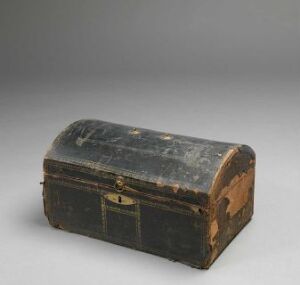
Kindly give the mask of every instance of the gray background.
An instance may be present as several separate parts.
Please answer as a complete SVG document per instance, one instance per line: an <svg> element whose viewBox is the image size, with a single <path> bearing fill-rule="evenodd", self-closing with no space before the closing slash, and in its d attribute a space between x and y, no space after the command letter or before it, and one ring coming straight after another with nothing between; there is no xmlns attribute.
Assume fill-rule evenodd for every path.
<svg viewBox="0 0 300 285"><path fill-rule="evenodd" d="M300 217L298 212L300 197L300 171L299 167L300 149L300 2L296 0L213 0L91 1L0 1L0 259L0 284L219 284L299 284L300 252ZM257 152L257 175L254 218L208 271L201 271L157 257L96 240L50 228L43 214L40 182L42 178L42 159L50 143L62 128L79 118L94 118L164 131L219 140L250 144Z"/></svg>

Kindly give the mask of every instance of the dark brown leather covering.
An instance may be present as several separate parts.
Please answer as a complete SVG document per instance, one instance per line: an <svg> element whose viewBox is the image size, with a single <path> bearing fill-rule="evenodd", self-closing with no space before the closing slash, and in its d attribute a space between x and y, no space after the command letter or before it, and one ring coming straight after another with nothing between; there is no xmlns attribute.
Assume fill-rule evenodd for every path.
<svg viewBox="0 0 300 285"><path fill-rule="evenodd" d="M64 130L54 141L44 160L44 196L45 212L51 225L60 228L105 240L162 256L185 263L198 268L207 268L236 234L251 218L253 211L254 170L255 158L254 152L248 146L218 142L207 140L146 130L95 120L82 120L74 123Z"/></svg>

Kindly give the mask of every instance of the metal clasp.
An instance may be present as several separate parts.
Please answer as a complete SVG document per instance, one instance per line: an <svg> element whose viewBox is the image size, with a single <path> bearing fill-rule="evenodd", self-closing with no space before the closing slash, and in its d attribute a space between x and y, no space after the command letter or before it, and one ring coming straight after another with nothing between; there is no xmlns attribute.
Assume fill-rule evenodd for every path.
<svg viewBox="0 0 300 285"><path fill-rule="evenodd" d="M125 184L124 179L122 176L118 176L116 179L116 181L114 187L115 188L117 192L122 192L124 189Z"/></svg>

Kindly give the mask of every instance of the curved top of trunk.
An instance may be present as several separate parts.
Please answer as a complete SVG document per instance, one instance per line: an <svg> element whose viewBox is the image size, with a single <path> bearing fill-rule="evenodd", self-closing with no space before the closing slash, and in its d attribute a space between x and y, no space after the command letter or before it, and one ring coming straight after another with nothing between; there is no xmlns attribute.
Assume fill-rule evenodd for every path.
<svg viewBox="0 0 300 285"><path fill-rule="evenodd" d="M236 144L219 142L203 139L159 132L146 129L138 128L96 120L81 120L73 123L60 133L53 143L45 158L51 159L115 173L119 175L162 185L173 187L174 191L180 189L184 191L189 190L195 192L209 193L211 189L218 179L218 175L224 175L222 170L231 158L233 152L240 151L248 154L248 156L254 157L254 153L249 147Z"/></svg>

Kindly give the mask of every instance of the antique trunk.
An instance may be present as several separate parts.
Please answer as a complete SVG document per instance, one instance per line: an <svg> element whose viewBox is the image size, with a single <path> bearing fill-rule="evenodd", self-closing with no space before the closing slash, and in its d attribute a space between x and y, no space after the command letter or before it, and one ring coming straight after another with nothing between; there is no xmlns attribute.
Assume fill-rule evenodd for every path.
<svg viewBox="0 0 300 285"><path fill-rule="evenodd" d="M67 127L54 141L44 160L44 188L43 193L45 214L52 226L72 232L82 234L164 257L198 268L208 268L222 251L251 218L253 211L255 154L251 148L245 145L218 142L190 137L163 133L95 120L80 120Z"/></svg>

